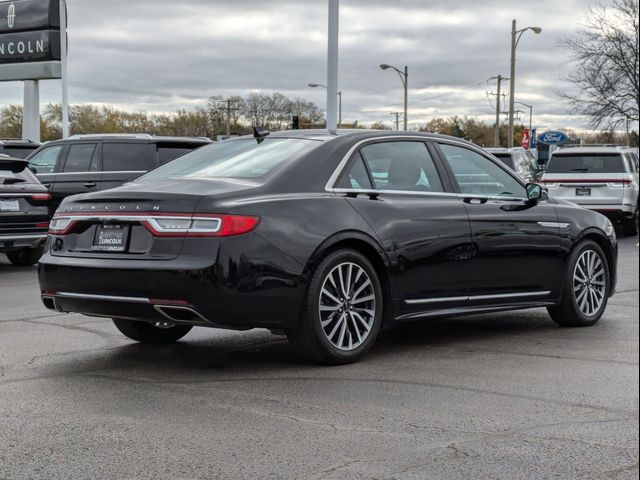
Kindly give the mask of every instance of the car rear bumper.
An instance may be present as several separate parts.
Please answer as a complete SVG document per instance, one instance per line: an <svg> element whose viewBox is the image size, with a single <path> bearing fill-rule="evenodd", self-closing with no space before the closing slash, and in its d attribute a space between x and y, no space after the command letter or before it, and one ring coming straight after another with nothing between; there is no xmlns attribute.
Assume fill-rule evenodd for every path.
<svg viewBox="0 0 640 480"><path fill-rule="evenodd" d="M221 242L218 250L202 256L182 255L170 260L129 259L125 260L55 256L46 252L39 264L39 277L42 300L47 308L96 316L160 321L226 328L243 329L258 327L282 329L297 323L304 292L304 286L301 277L303 268L256 234L228 238Z"/></svg>
<svg viewBox="0 0 640 480"><path fill-rule="evenodd" d="M36 234L0 234L0 252L4 252L24 248L38 248L44 245L47 235L46 233L38 233Z"/></svg>

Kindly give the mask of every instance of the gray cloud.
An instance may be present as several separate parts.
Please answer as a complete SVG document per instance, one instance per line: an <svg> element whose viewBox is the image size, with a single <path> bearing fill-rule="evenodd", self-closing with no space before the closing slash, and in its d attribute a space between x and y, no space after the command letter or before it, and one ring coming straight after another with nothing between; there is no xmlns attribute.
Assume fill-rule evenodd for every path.
<svg viewBox="0 0 640 480"><path fill-rule="evenodd" d="M110 103L133 110L159 112L202 105L210 95L245 94L255 90L278 91L291 96L304 96L324 106L324 91L305 87L310 82L325 83L326 27L326 1L283 0L273 1L149 0L69 0L70 102ZM583 127L583 119L568 116L558 92L569 87L562 80L568 72L567 55L556 46L559 38L573 33L587 4L578 0L558 1L541 0L532 4L504 0L478 1L362 0L341 1L340 78L345 120L390 122L389 110L401 108L402 95L400 81L392 71L380 71L378 64L410 65L410 120L421 124L438 115L483 115L490 121L493 111L485 92L494 88L485 81L498 73L508 75L511 18L517 18L520 25L541 25L542 35L525 34L518 48L517 99L534 104L537 124L553 127ZM0 84L0 104L21 103L22 91L20 83ZM59 100L59 81L41 82L42 103Z"/></svg>

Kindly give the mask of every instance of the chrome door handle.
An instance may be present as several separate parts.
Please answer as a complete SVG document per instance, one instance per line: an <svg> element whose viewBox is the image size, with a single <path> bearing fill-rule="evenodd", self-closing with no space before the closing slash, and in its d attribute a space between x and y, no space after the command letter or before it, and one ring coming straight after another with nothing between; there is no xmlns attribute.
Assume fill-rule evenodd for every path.
<svg viewBox="0 0 640 480"><path fill-rule="evenodd" d="M486 203L488 199L487 198L469 197L465 197L464 200L465 203L472 204L482 204Z"/></svg>
<svg viewBox="0 0 640 480"><path fill-rule="evenodd" d="M88 182L83 184L85 186L83 187L91 188L96 186L97 184L93 182Z"/></svg>

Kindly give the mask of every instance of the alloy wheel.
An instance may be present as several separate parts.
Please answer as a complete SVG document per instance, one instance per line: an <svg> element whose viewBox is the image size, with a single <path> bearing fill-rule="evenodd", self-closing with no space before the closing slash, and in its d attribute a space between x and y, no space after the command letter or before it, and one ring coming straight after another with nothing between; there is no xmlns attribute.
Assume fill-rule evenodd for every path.
<svg viewBox="0 0 640 480"><path fill-rule="evenodd" d="M591 249L583 251L575 265L573 277L573 288L576 304L582 313L588 316L592 316L597 313L605 301L606 291L606 271L604 263L597 252Z"/></svg>
<svg viewBox="0 0 640 480"><path fill-rule="evenodd" d="M333 268L324 280L320 293L319 306L319 316L323 332L325 336L333 346L340 350L349 351L356 349L366 340L374 324L376 309L376 294L370 277L362 267L352 262L344 262Z"/></svg>

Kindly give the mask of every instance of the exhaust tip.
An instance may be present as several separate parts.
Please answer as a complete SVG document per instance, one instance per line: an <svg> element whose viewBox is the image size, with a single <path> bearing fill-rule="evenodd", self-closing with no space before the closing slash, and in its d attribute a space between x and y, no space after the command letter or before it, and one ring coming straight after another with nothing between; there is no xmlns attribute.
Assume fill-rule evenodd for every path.
<svg viewBox="0 0 640 480"><path fill-rule="evenodd" d="M153 305L154 309L164 317L170 321L175 322L188 322L192 323L197 322L205 322L209 323L207 319L194 309L192 307L172 305Z"/></svg>

